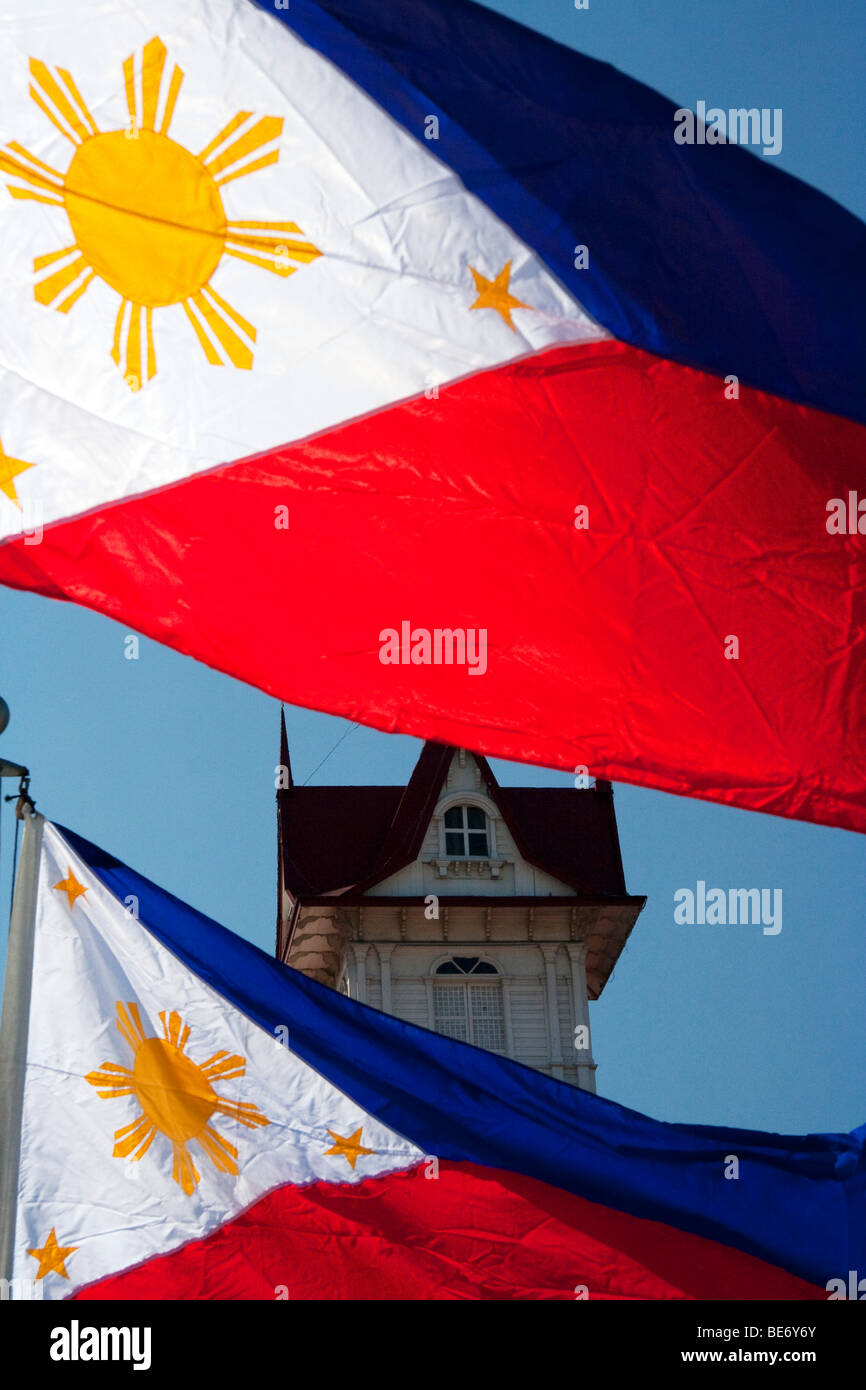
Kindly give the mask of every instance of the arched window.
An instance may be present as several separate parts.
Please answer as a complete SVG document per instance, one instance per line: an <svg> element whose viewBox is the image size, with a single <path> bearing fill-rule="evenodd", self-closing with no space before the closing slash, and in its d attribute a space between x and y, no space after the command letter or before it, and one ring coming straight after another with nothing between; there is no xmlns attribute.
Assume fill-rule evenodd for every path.
<svg viewBox="0 0 866 1390"><path fill-rule="evenodd" d="M458 805L450 808L444 812L445 843L446 853L449 857L462 858L488 858L490 853L487 818L482 808L472 805Z"/></svg>
<svg viewBox="0 0 866 1390"><path fill-rule="evenodd" d="M478 957L455 957L442 962L436 969L433 987L434 1024L437 1031L447 1036L496 1052L505 1053L505 1034L501 986L496 966Z"/></svg>

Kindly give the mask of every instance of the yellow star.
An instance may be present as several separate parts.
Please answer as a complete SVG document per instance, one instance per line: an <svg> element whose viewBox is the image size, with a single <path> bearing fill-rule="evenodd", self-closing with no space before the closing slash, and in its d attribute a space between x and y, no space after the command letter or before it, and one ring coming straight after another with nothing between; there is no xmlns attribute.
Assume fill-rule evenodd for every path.
<svg viewBox="0 0 866 1390"><path fill-rule="evenodd" d="M353 1170L359 1156L367 1154L375 1154L375 1150L365 1147L361 1143L362 1127L356 1130L350 1138L344 1138L329 1128L328 1132L336 1142L334 1146L326 1151L326 1155L345 1156Z"/></svg>
<svg viewBox="0 0 866 1390"><path fill-rule="evenodd" d="M70 909L74 907L75 902L79 896L83 896L88 890L76 880L71 868L68 868L68 877L53 886L55 890L64 891L67 893Z"/></svg>
<svg viewBox="0 0 866 1390"><path fill-rule="evenodd" d="M39 1260L39 1268L35 1277L36 1281L43 1278L50 1272L55 1272L65 1279L69 1278L65 1268L65 1260L79 1247L62 1247L58 1245L55 1229L53 1227L43 1248L28 1249L27 1253Z"/></svg>
<svg viewBox="0 0 866 1390"><path fill-rule="evenodd" d="M21 505L17 495L14 478L35 465L8 455L4 451L0 440L0 489L17 507Z"/></svg>
<svg viewBox="0 0 866 1390"><path fill-rule="evenodd" d="M473 275L478 296L474 304L470 306L471 310L490 308L499 313L507 325L516 332L511 316L510 309L519 307L530 308L529 306L512 295L508 289L511 272L511 259L493 280L489 280L473 267L469 267Z"/></svg>

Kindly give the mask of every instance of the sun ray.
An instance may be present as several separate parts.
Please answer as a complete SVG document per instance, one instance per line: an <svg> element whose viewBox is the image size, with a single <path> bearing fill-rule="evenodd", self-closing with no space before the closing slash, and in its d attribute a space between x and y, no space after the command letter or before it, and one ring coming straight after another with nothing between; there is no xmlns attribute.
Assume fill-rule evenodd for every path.
<svg viewBox="0 0 866 1390"><path fill-rule="evenodd" d="M221 181L216 179L216 175L249 157L264 146L279 138L284 123L282 118L266 116L260 118L249 130L238 136L222 153L202 162L219 187ZM238 177L262 166L262 161L257 161L230 177ZM265 156L265 163L276 162L279 152L275 151L272 155Z"/></svg>
<svg viewBox="0 0 866 1390"><path fill-rule="evenodd" d="M153 339L152 322L152 312L149 307L144 309L142 326L142 306L127 300L122 300L116 317L111 356L117 365L121 364L122 347L125 348L124 376L131 390L139 390L142 384L141 372L143 351L142 332L144 333L144 350L146 354L147 380L152 379L156 372L156 362Z"/></svg>
<svg viewBox="0 0 866 1390"><path fill-rule="evenodd" d="M123 324L128 301L122 299L115 320L115 325L111 356L117 366L120 364L120 358L121 354L120 350L122 335Z"/></svg>
<svg viewBox="0 0 866 1390"><path fill-rule="evenodd" d="M293 223L270 222L262 220L258 222L250 221L232 221L227 224L226 241L226 253L238 259L248 261L283 277L293 274L296 267L291 265L290 260L308 264L322 254L312 243L302 238L299 227Z"/></svg>
<svg viewBox="0 0 866 1390"><path fill-rule="evenodd" d="M226 242L226 254L261 267L283 277L293 274L296 268L289 261L308 263L322 255L312 243L285 233L299 233L300 229L295 223L257 222L232 222L227 223Z"/></svg>
<svg viewBox="0 0 866 1390"><path fill-rule="evenodd" d="M244 1076L245 1072L245 1063L243 1058L236 1054L231 1055L226 1052L219 1052L202 1064L201 1068L209 1081L233 1079Z"/></svg>
<svg viewBox="0 0 866 1390"><path fill-rule="evenodd" d="M185 300L183 307L186 314L195 331L207 359L211 365L220 366L224 364L205 331L193 312L190 302Z"/></svg>
<svg viewBox="0 0 866 1390"><path fill-rule="evenodd" d="M252 112L240 111L226 125L197 156L198 160L207 167L205 163L207 157L216 150L241 126L252 117Z"/></svg>
<svg viewBox="0 0 866 1390"><path fill-rule="evenodd" d="M35 85L31 84L29 88L30 96L60 133L73 144L81 143L69 131L56 113L51 110L45 99L40 93Z"/></svg>
<svg viewBox="0 0 866 1390"><path fill-rule="evenodd" d="M189 1026L183 1024L178 1011L172 1011L166 1020L166 1014L163 1010L159 1016L163 1025L164 1039L182 1053L190 1034Z"/></svg>
<svg viewBox="0 0 866 1390"><path fill-rule="evenodd" d="M232 228L247 229L267 229L275 231L286 231L300 234L301 230L295 222L284 222L258 219L246 220L231 219L227 225Z"/></svg>
<svg viewBox="0 0 866 1390"><path fill-rule="evenodd" d="M227 174L223 177L215 180L216 187L221 188L233 181L273 164L277 163L279 158L279 151L275 150L244 166L231 173Z"/></svg>
<svg viewBox="0 0 866 1390"><path fill-rule="evenodd" d="M235 224L229 223L225 242L284 258L288 257L308 262L314 260L321 254L312 243L284 235L280 236L254 235L233 231Z"/></svg>
<svg viewBox="0 0 866 1390"><path fill-rule="evenodd" d="M82 274L92 269L80 254L74 261L61 267L52 274L47 276L35 284L34 295L37 301L45 305L51 304L65 290Z"/></svg>
<svg viewBox="0 0 866 1390"><path fill-rule="evenodd" d="M218 1171L237 1174L238 1170L237 1160L238 1152L235 1146L218 1133L209 1123L197 1137L199 1143Z"/></svg>
<svg viewBox="0 0 866 1390"><path fill-rule="evenodd" d="M185 306L194 305L231 363L240 369L251 369L253 361L253 352L231 326L227 314L215 303L210 302L202 291L192 296ZM229 310L233 318L240 318Z"/></svg>
<svg viewBox="0 0 866 1390"><path fill-rule="evenodd" d="M287 257L278 257L274 259L268 259L264 257L233 249L227 245L225 253L235 259L246 262L279 275L284 278L295 273L297 268L289 263Z"/></svg>
<svg viewBox="0 0 866 1390"><path fill-rule="evenodd" d="M232 320L246 334L254 339L255 330L246 321L212 290L210 286L206 286L193 300L233 365L241 369L251 369L253 362L253 351L232 326Z"/></svg>
<svg viewBox="0 0 866 1390"><path fill-rule="evenodd" d="M85 292L95 277L95 272L88 265L84 258L79 255L77 259L58 269L54 275L46 277L36 283L33 296L40 302L46 304L51 303L72 285L71 291L55 306L59 312L67 313ZM72 246L33 259L34 272L38 272L48 266L77 253L78 247Z"/></svg>
<svg viewBox="0 0 866 1390"><path fill-rule="evenodd" d="M30 88L30 94L60 132L75 144L80 144L92 134L83 122L67 96L44 62L31 58L29 67L33 82ZM47 100L52 103L57 114L53 113L47 105ZM42 100L39 91L40 87L46 101ZM65 128L61 121L65 121L69 129Z"/></svg>
<svg viewBox="0 0 866 1390"><path fill-rule="evenodd" d="M94 271L90 270L82 280L80 284L73 289L69 295L56 306L58 312L67 313L84 294L96 276Z"/></svg>
<svg viewBox="0 0 866 1390"><path fill-rule="evenodd" d="M126 340L126 365L125 374L127 382L135 389L139 389L141 382L141 339L140 335L141 317L141 308L138 304L132 303L130 317Z"/></svg>
<svg viewBox="0 0 866 1390"><path fill-rule="evenodd" d="M159 38L155 37L148 42L143 50L142 73L142 115L141 128L152 131L154 128L165 60L167 55L165 46Z"/></svg>
<svg viewBox="0 0 866 1390"><path fill-rule="evenodd" d="M20 145L11 144L7 147L27 159L34 167L30 167L19 158L0 151L0 170L23 180L32 187L48 192L52 195L48 197L9 184L9 192L13 197L51 203L64 207L64 187L62 175L38 159Z"/></svg>
<svg viewBox="0 0 866 1390"><path fill-rule="evenodd" d="M272 256L279 260L291 258L300 261L309 262L317 258L321 253L310 243L288 238L239 235L230 233L226 238L227 243Z"/></svg>
<svg viewBox="0 0 866 1390"><path fill-rule="evenodd" d="M145 311L145 320L147 363L147 379L151 380L156 373L156 360L153 336L152 319L152 309L148 306Z"/></svg>
<svg viewBox="0 0 866 1390"><path fill-rule="evenodd" d="M125 1006L119 1001L116 1006L117 1018L116 1023L119 1031L129 1044L134 1054L146 1039L146 1035L142 1024L138 1005L134 1002L130 1002Z"/></svg>
<svg viewBox="0 0 866 1390"><path fill-rule="evenodd" d="M160 135L167 135L172 120L177 99L184 74L176 64L173 69L162 120L159 131Z"/></svg>
<svg viewBox="0 0 866 1390"><path fill-rule="evenodd" d="M72 76L66 69L58 68L57 72L65 84L78 108L81 115L89 129L91 134L95 135L99 133L98 128L93 117L84 101Z"/></svg>
<svg viewBox="0 0 866 1390"><path fill-rule="evenodd" d="M101 1099L111 1099L135 1093L133 1082L133 1073L128 1069L112 1062L105 1062L98 1070L88 1073L85 1079L93 1086L98 1088Z"/></svg>
<svg viewBox="0 0 866 1390"><path fill-rule="evenodd" d="M33 263L33 270L37 272L58 261L74 253L78 253L79 248L73 244L56 251L34 258Z"/></svg>
<svg viewBox="0 0 866 1390"><path fill-rule="evenodd" d="M270 1122L253 1103L227 1100L220 1100L214 1108L229 1118L234 1119L248 1128L253 1128L269 1125Z"/></svg>
<svg viewBox="0 0 866 1390"><path fill-rule="evenodd" d="M130 128L134 130L138 129L136 102L134 68L134 55L129 55L123 63L124 84Z"/></svg>
<svg viewBox="0 0 866 1390"><path fill-rule="evenodd" d="M179 1183L186 1195L191 1196L200 1179L200 1176L192 1160L185 1143L181 1141L173 1141L173 1148L174 1159L172 1176L175 1181Z"/></svg>
<svg viewBox="0 0 866 1390"><path fill-rule="evenodd" d="M23 146L16 142L9 142L8 148L17 154L23 156L32 163L47 173L61 186L63 182L63 175L52 166L39 159Z"/></svg>
<svg viewBox="0 0 866 1390"><path fill-rule="evenodd" d="M222 298L209 283L203 290L203 294L213 302L220 312L232 320L239 329L255 344L257 335L256 330L252 324Z"/></svg>
<svg viewBox="0 0 866 1390"><path fill-rule="evenodd" d="M61 197L51 197L13 186L9 186L9 193L13 198L21 200L30 200L51 206L62 208L66 205Z"/></svg>
<svg viewBox="0 0 866 1390"><path fill-rule="evenodd" d="M156 1127L150 1119L144 1115L140 1115L130 1124L116 1131L114 1136L115 1142L112 1157L128 1157L135 1161L139 1161L149 1149L157 1132Z"/></svg>

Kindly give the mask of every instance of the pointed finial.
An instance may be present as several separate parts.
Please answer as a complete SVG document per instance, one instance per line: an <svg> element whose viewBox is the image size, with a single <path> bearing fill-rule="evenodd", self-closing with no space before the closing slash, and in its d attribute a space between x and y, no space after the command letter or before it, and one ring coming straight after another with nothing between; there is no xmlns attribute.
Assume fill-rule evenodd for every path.
<svg viewBox="0 0 866 1390"><path fill-rule="evenodd" d="M291 789L294 785L292 774L285 718L285 707L281 703L280 720L281 729L280 746L280 765L287 770L287 788Z"/></svg>

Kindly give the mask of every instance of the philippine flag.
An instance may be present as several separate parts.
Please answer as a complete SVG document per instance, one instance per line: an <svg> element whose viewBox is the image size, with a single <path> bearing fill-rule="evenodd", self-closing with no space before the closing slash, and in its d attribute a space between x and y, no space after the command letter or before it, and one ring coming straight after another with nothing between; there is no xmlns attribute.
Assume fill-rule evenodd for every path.
<svg viewBox="0 0 866 1390"><path fill-rule="evenodd" d="M743 149L640 83L465 0L307 0L273 8L243 0L65 0L48 22L28 0L12 0L2 33L0 275L0 582L79 602L291 702L489 753L866 831L866 429L866 234L845 209L779 170L773 153Z"/></svg>
<svg viewBox="0 0 866 1390"><path fill-rule="evenodd" d="M11 1212L7 1268L20 1297L35 1286L45 1298L331 1300L822 1299L866 1261L862 1220L864 1132L801 1137L658 1122L507 1060L370 1009L279 964L81 838L35 817L28 823L17 892L31 897L35 932L25 931L18 906L4 1011L6 1180Z"/></svg>

